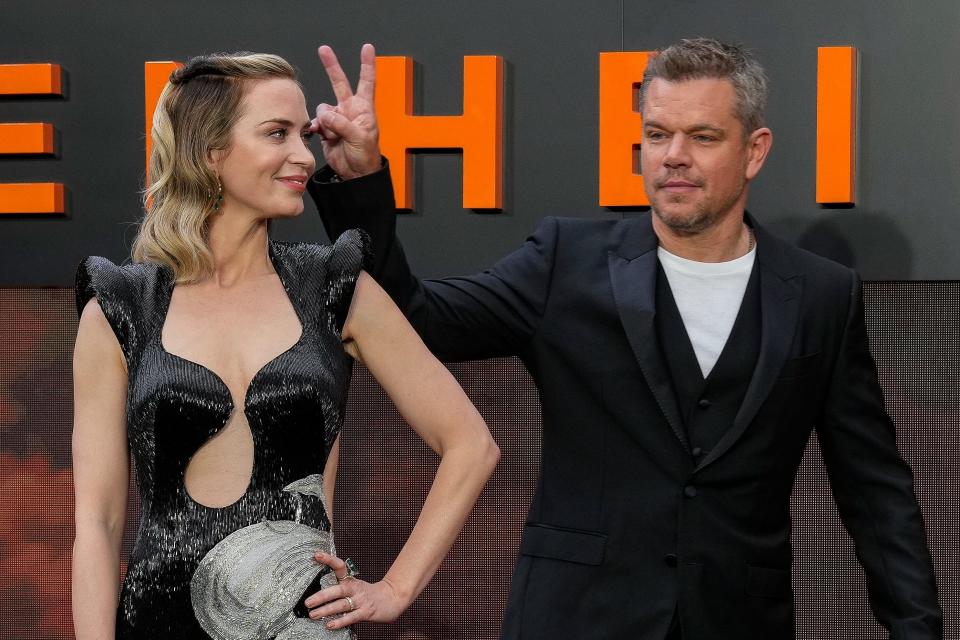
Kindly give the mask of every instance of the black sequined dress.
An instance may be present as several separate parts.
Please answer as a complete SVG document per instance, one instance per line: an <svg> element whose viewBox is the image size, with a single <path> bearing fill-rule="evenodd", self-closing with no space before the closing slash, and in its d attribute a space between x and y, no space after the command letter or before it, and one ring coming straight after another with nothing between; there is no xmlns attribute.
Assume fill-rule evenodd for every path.
<svg viewBox="0 0 960 640"><path fill-rule="evenodd" d="M141 520L121 591L117 617L117 639L303 639L350 638L349 631L329 632L322 623L307 619L300 603L305 590L333 578L311 558L318 547L333 549L321 483L327 455L341 429L352 361L341 346L340 333L367 250L363 232L349 230L332 246L270 242L270 256L304 330L297 343L262 367L251 380L243 408L255 443L252 475L246 492L236 503L217 509L194 502L184 487L184 474L191 456L226 424L235 408L227 385L206 367L164 351L160 336L174 286L172 271L165 267L146 263L118 266L98 256L85 259L78 268L76 291L78 312L95 296L120 344L128 366L127 434L141 500Z"/></svg>

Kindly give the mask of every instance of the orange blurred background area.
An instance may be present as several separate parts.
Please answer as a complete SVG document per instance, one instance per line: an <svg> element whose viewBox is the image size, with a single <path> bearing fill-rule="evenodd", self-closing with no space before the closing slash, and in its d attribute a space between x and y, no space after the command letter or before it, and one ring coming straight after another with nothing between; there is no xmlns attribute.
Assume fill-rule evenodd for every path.
<svg viewBox="0 0 960 640"><path fill-rule="evenodd" d="M0 640L59 640L72 638L70 611L70 562L73 528L70 456L71 404L71 354L76 324L72 289L0 289ZM957 569L960 474L954 460L960 448L960 339L960 282L866 282L865 293L868 328L888 407L897 425L902 452L914 470L947 622L947 638L958 638L960 579ZM396 625L369 625L360 628L363 640L490 640L497 639L522 525L536 482L540 451L540 419L536 388L518 360L502 359L453 365L451 369L487 421L502 451L501 461L466 528L433 582ZM356 560L362 572L373 579L384 573L411 529L435 471L436 459L404 423L368 372L357 366L351 385L335 505L338 549ZM869 611L864 581L851 543L838 518L814 438L804 458L792 501L798 638L802 640L867 640L888 638ZM123 554L131 550L140 510L132 482Z"/></svg>

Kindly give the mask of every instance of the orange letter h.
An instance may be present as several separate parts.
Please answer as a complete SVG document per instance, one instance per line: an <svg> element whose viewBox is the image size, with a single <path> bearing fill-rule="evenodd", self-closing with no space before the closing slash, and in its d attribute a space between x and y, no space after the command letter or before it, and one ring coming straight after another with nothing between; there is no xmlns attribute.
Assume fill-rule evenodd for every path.
<svg viewBox="0 0 960 640"><path fill-rule="evenodd" d="M403 56L381 56L376 59L377 86L376 95L376 108L381 130L380 142L383 153L390 160L397 206L404 209L413 209L412 160L410 153L419 149L463 149L463 186L462 207L474 209L502 209L502 58L498 56L464 56L463 114L459 116L413 116L413 59Z"/></svg>

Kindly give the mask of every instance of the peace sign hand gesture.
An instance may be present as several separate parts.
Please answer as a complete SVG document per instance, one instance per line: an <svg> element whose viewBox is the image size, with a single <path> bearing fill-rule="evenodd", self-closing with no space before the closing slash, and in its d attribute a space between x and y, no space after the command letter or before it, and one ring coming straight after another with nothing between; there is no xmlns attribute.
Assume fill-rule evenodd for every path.
<svg viewBox="0 0 960 640"><path fill-rule="evenodd" d="M381 165L378 141L379 133L377 125L374 103L375 69L375 51L372 44L364 44L361 50L361 63L359 81L354 92L332 49L327 44L318 48L318 55L330 80L337 102L336 107L322 102L316 109L316 116L311 123L310 130L315 132L321 137L324 156L334 172L344 179L359 177L379 170Z"/></svg>

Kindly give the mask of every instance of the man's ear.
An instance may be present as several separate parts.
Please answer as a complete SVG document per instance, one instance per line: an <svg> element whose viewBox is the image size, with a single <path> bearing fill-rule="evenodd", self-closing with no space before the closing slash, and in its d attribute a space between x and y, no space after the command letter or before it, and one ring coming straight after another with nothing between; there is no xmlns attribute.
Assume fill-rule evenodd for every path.
<svg viewBox="0 0 960 640"><path fill-rule="evenodd" d="M751 180L759 173L765 162L771 150L773 141L773 135L770 129L766 127L761 127L752 132L748 138L746 143L747 149L747 165L745 175L747 180Z"/></svg>

